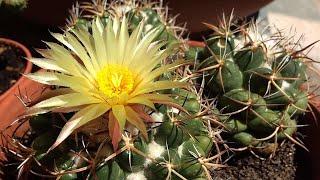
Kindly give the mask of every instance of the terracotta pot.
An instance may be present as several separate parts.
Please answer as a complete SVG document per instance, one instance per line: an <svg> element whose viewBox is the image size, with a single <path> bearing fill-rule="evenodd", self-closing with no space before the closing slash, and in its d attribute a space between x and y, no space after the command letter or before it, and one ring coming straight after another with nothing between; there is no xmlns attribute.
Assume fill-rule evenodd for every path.
<svg viewBox="0 0 320 180"><path fill-rule="evenodd" d="M9 39L1 38L0 39L0 43L3 43L14 47L22 50L26 58L30 58L32 57L30 51L23 45L15 41ZM4 93L2 94L0 94L0 102L2 102L5 98L11 94L13 94L14 90L17 89L17 88L22 81L23 81L24 77L21 77L13 86ZM26 64L25 67L23 74L26 74L31 72L32 68L32 63L28 61L24 62Z"/></svg>
<svg viewBox="0 0 320 180"><path fill-rule="evenodd" d="M205 47L205 43L203 42L197 41L193 41L191 40L187 42L188 45L192 47Z"/></svg>
<svg viewBox="0 0 320 180"><path fill-rule="evenodd" d="M38 98L41 93L41 88L42 90L43 85L30 80L23 76L13 85L13 86L0 96L0 130L2 130L10 124L20 115L25 111L25 107L22 102L22 101L26 102L30 102L30 100ZM27 48L21 44L12 40L0 38L0 42L8 44L11 46L21 49L24 53L26 58L32 58L31 54ZM25 61L26 66L23 74L27 74L31 72L32 68L32 63L26 60Z"/></svg>

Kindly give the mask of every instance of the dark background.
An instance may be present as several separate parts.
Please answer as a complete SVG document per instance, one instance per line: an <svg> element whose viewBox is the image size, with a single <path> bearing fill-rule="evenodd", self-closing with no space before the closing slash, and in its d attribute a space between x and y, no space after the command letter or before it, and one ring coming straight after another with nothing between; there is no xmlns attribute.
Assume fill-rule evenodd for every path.
<svg viewBox="0 0 320 180"><path fill-rule="evenodd" d="M65 25L65 20L69 15L68 11L77 0L29 0L27 7L21 13L13 13L0 9L0 37L6 37L20 42L28 47L35 56L34 48L41 48L45 45L41 41L52 41L49 31L55 32ZM190 0L165 0L164 4L168 4L173 15L180 14L178 17L178 23L187 22L187 27L192 34L191 37L201 40L197 35L200 31L205 31L205 27L201 22L217 23L217 17L221 15L224 12L229 14L233 8L237 16L247 16L256 12L264 5L272 0Z"/></svg>

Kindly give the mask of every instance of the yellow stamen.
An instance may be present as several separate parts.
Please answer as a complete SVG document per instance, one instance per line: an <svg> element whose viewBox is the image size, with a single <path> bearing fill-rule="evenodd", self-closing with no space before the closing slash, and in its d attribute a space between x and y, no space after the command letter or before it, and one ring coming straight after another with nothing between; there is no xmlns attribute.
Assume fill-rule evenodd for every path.
<svg viewBox="0 0 320 180"><path fill-rule="evenodd" d="M106 66L101 70L101 71L97 73L96 79L99 87L99 90L103 92L107 97L111 98L116 97L123 93L129 94L133 90L134 80L134 76L132 72L127 67L115 64L110 64Z"/></svg>

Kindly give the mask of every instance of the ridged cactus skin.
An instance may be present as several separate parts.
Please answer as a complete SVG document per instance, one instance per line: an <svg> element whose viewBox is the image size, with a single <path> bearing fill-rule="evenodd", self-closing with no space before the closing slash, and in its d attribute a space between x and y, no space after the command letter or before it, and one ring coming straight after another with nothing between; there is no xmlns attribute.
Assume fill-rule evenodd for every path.
<svg viewBox="0 0 320 180"><path fill-rule="evenodd" d="M111 142L98 143L90 142L86 150L89 154L84 151L82 145L77 143L80 139L85 140L89 138L87 134L79 132L77 136L81 138L70 137L56 149L47 154L46 152L58 135L59 129L64 123L61 115L53 113L35 116L30 119L31 130L35 133L35 138L31 144L35 157L39 164L35 164L30 168L37 171L39 167L49 169L53 167L56 171L61 173L60 178L64 180L79 179L111 179L165 179L169 177L172 179L207 179L208 174L205 173L203 160L209 157L212 151L214 142L210 136L206 125L201 118L195 117L200 111L200 106L195 93L182 89L171 89L178 104L182 106L187 105L186 110L191 107L192 113L181 112L177 109L172 107L160 108L158 112L154 112L161 118L153 118L158 125L149 130L149 138L147 140L138 134L133 136L127 134L120 143L117 151L112 150ZM92 152L96 157L94 167L80 172L76 170L90 166L94 162L86 160ZM64 114L63 116L70 116L70 114ZM96 139L94 135L88 135L92 137Z"/></svg>
<svg viewBox="0 0 320 180"><path fill-rule="evenodd" d="M297 119L308 110L308 93L302 90L301 87L307 80L307 65L302 53L291 49L287 51L287 47L279 46L280 52L270 55L273 50L265 45L268 40L259 40L252 37L258 31L252 32L253 23L248 26L242 26L238 28L233 27L234 31L226 23L216 26L209 25L215 32L205 40L206 47L190 47L189 52L185 53L187 58L196 60L199 64L197 68L199 72L204 72L205 88L209 96L216 97L217 101L217 105L212 111L215 116L223 125L226 132L225 137L241 146L250 147L262 147L267 143L273 143L283 139L291 138L297 130ZM280 40L275 43L282 44Z"/></svg>

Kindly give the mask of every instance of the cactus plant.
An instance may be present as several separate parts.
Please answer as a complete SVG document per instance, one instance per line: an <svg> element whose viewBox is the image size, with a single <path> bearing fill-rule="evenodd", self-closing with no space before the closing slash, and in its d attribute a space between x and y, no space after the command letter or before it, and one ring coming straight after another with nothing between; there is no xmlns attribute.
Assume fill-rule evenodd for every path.
<svg viewBox="0 0 320 180"><path fill-rule="evenodd" d="M32 135L31 142L27 143L13 137L12 145L24 147L17 150L19 156L10 155L20 162L25 161L19 167L19 177L54 177L64 179L151 179L159 178L164 179L206 179L211 178L210 170L222 167L224 166L217 163L219 156L212 155L215 151L213 138L210 134L205 121L200 118L193 117L198 113L187 115L186 113L181 114L172 107L168 107L159 111L152 111L151 115L154 121L150 127L147 140L139 133L135 131L129 131L133 128L128 126L122 136L119 148L114 151L109 136L106 135L107 129L103 124L106 119L97 119L89 124L84 126L77 130L77 133L64 140L58 147L49 152L48 150L58 136L61 128L65 123L65 120L72 117L73 113L50 113L33 116L29 119ZM174 92L181 92L182 98L186 91L177 91L175 88Z"/></svg>
<svg viewBox="0 0 320 180"><path fill-rule="evenodd" d="M2 10L5 10L7 12L12 12L10 13L14 12L15 13L20 11L27 7L27 5L28 1L26 0L0 0L0 8L5 8Z"/></svg>
<svg viewBox="0 0 320 180"><path fill-rule="evenodd" d="M215 31L206 41L206 48L192 47L183 54L179 50L185 48L175 45L184 43L178 34L173 20L166 19L166 10L161 3L151 3L147 1L116 1L109 3L103 0L96 0L91 3L81 3L74 6L64 34L53 34L65 47L52 43L47 43L51 49L38 51L47 59L31 59L32 62L46 69L46 72L27 75L31 79L52 85L53 91L44 94L45 98L51 97L28 108L26 114L13 123L10 128L16 123L18 130L26 121L30 126L29 137L18 137L1 134L9 142L8 146L1 147L7 156L17 161L18 178L34 178L38 176L45 178L72 179L126 179L130 180L159 179L212 179L212 171L222 167L222 156L231 148L223 142L230 141L236 142L236 147L242 146L242 149L259 149L267 153L272 153L281 139L288 139L302 145L293 138L298 126L297 119L308 109L308 94L299 88L307 80L305 58L301 51L280 47L280 53L270 55L266 41L252 37L252 28L257 35L256 27L236 26L224 17L221 26L206 25ZM117 66L125 63L134 64L127 62L131 57L141 68L137 73L127 66ZM139 96L132 92L132 86L138 87ZM152 61L149 69L144 68L143 64L151 63L146 59ZM144 81L152 81L148 86L143 86ZM203 78L194 79L199 73ZM126 43L130 44L133 49L127 48ZM119 56L123 59L118 62ZM198 83L201 79L200 88Z"/></svg>
<svg viewBox="0 0 320 180"><path fill-rule="evenodd" d="M168 7L163 5L162 1L158 2L143 1L139 0L117 1L113 1L109 3L105 0L94 0L91 2L83 2L79 4L75 4L71 10L71 14L67 22L67 30L75 26L81 26L85 28L91 29L91 20L97 17L99 17L104 25L107 23L110 16L116 16L120 18L126 15L128 22L128 28L130 33L138 26L141 21L144 21L143 28L144 33L156 27L161 27L161 32L156 39L160 40L164 40L168 42L167 46L176 47L181 43L181 36L184 32L185 28L175 25L175 21L176 17L171 17L168 13Z"/></svg>
<svg viewBox="0 0 320 180"><path fill-rule="evenodd" d="M254 22L239 26L236 28L232 28L232 17L228 20L224 19L223 23L218 26L206 25L215 32L205 40L206 47L197 49L197 57L194 56L195 53L187 54L197 60L199 63L197 72L204 73L205 84L208 90L207 94L217 97L217 105L212 111L217 120L221 122L226 132L226 138L248 148L260 148L272 143L276 143L283 139L289 139L303 147L305 147L293 138L298 126L297 121L304 113L308 111L308 92L301 89L302 85L307 82L307 71L309 58L302 52L311 46L297 50L295 46L290 46L287 40L281 36L275 39L270 38L266 38L264 34L260 32ZM277 52L273 51L277 48ZM268 45L273 42L269 47Z"/></svg>
<svg viewBox="0 0 320 180"><path fill-rule="evenodd" d="M177 42L182 43L176 35L176 31L168 20L162 19L164 10L156 4L145 3L141 1L119 1L109 4L104 1L93 1L93 3L76 5L73 16L81 20L68 27L64 34L52 34L69 49L54 43L47 43L51 49L38 51L47 59L40 62L38 58L29 60L48 71L25 75L31 79L52 85L54 90L44 95L47 99L27 108L27 113L15 122L21 124L29 122L33 136L28 139L32 141L27 144L14 137L10 137L9 141L16 147L15 151L18 156L10 153L9 147L3 147L4 151L16 158L16 161L20 162L18 178L23 177L32 178L36 176L53 178L70 179L202 179L211 178L210 170L222 167L219 163L219 156L215 156L214 136L210 130L208 122L201 117L202 105L201 99L194 85L186 86L189 79L183 77L189 69L190 62L183 60L179 52L172 50L171 46L164 46L173 42L169 35ZM130 51L134 54L128 58L143 57L136 59L138 64L144 65L150 63L151 74L145 74L141 77L135 70L133 74L127 66L122 67L112 66L108 64ZM99 71L93 66L108 61L110 54L112 59L95 76L90 78L92 72ZM127 41L141 48L126 51L120 51ZM137 83L139 98L131 90L129 86L133 82ZM50 76L65 77L56 82L45 78ZM69 98L71 92L78 92L79 98L73 97ZM143 82L149 79L153 82L148 86L143 86ZM86 80L81 84L75 82L76 78ZM107 53L103 54L105 50L103 43L106 43ZM62 63L62 58L66 58L70 61ZM84 97L90 98L89 102L84 102ZM118 43L119 49L111 48ZM142 74L146 72L146 68L141 69ZM122 11L123 6L130 10ZM142 59L147 59L154 62L145 61ZM100 41L106 37L107 41ZM109 78L110 73L115 73ZM101 58L100 62L95 60Z"/></svg>

